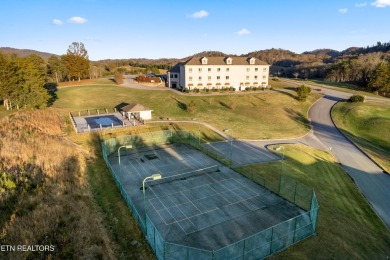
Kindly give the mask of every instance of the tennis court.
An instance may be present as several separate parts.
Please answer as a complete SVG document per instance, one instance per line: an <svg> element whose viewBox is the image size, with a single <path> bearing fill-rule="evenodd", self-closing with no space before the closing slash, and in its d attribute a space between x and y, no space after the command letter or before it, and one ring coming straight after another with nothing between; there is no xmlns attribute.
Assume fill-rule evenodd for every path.
<svg viewBox="0 0 390 260"><path fill-rule="evenodd" d="M310 217L306 211L293 204L199 151L185 144L168 144L170 145L147 146L136 149L123 150L119 153L112 153L108 160L116 175L117 180L123 187L124 196L130 198L143 223L145 223L145 217L152 222L164 241L204 250L218 250L257 233L298 216L302 216L287 228L292 230L304 227L311 223ZM154 174L161 174L162 178L158 180L149 180L145 182L145 196L144 198L142 185L145 178Z"/></svg>

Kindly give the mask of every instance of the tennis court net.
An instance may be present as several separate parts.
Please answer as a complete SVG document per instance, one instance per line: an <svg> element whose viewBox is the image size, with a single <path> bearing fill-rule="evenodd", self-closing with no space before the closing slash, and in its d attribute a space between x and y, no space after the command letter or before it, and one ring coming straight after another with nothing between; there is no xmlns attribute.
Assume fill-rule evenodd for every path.
<svg viewBox="0 0 390 260"><path fill-rule="evenodd" d="M211 166L195 170L187 172L169 176L156 180L155 180L148 186L152 187L159 184L167 183L179 180L185 180L189 178L195 177L206 174L220 171L218 165L215 165Z"/></svg>

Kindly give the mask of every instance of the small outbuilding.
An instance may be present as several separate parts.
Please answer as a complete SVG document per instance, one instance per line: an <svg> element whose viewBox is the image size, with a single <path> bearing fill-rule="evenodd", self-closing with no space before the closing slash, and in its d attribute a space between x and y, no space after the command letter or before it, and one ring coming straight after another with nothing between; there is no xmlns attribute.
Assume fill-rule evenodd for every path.
<svg viewBox="0 0 390 260"><path fill-rule="evenodd" d="M152 110L138 103L133 103L125 106L121 109L124 116L130 120L131 119L136 119L140 121L143 120L148 120L152 119L152 115L151 114Z"/></svg>

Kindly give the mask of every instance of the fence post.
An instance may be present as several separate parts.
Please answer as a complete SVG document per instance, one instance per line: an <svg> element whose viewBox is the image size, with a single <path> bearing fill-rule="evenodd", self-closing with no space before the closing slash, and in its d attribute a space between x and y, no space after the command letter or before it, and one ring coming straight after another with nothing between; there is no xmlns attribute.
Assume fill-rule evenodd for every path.
<svg viewBox="0 0 390 260"><path fill-rule="evenodd" d="M95 109L97 110L97 114L100 115L99 109Z"/></svg>
<svg viewBox="0 0 390 260"><path fill-rule="evenodd" d="M272 230L271 234L270 247L270 251L269 255L273 254L272 253L272 249L273 235L274 227L275 226L271 227L271 232Z"/></svg>
<svg viewBox="0 0 390 260"><path fill-rule="evenodd" d="M295 236L296 230L297 218L300 216L294 218L295 220L294 226L293 239L293 243L295 243Z"/></svg>

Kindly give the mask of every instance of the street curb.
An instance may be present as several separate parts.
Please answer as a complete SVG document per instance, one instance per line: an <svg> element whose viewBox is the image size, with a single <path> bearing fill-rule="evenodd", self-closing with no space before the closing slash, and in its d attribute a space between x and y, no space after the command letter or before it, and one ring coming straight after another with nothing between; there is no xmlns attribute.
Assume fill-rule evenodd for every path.
<svg viewBox="0 0 390 260"><path fill-rule="evenodd" d="M390 173L389 173L380 165L369 155L356 144L346 135L338 128L333 119L332 115L332 111L335 105L341 101L337 101L331 108L329 114L330 112L330 117L332 121L332 122L337 130L353 145L360 151L376 165L381 169L383 173L390 175Z"/></svg>

